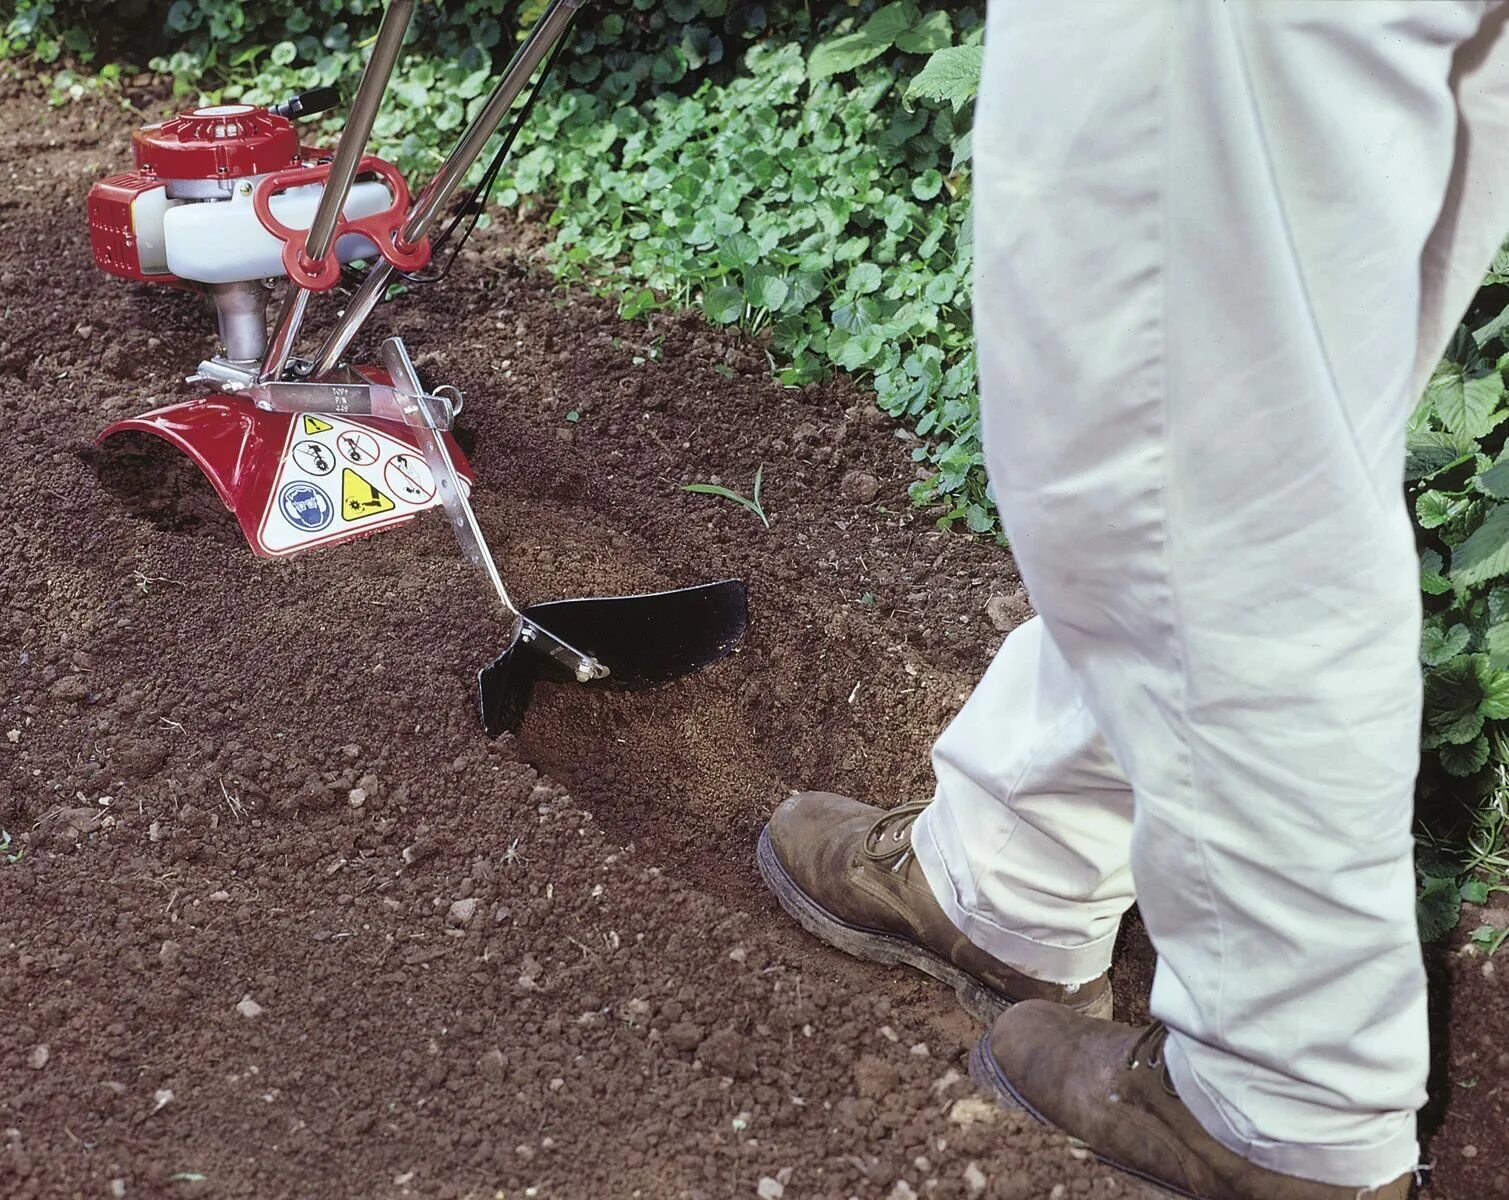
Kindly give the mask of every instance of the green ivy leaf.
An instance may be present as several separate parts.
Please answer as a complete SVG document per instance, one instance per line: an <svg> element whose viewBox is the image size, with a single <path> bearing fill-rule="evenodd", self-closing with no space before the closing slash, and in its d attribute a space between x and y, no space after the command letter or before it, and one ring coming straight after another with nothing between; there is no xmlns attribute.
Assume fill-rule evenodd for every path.
<svg viewBox="0 0 1509 1200"><path fill-rule="evenodd" d="M909 53L931 53L948 46L952 38L952 25L949 13L945 10L940 9L929 12L896 38L896 44L899 49Z"/></svg>
<svg viewBox="0 0 1509 1200"><path fill-rule="evenodd" d="M1457 924L1460 917L1461 899L1455 877L1425 877L1417 901L1417 920L1421 940L1428 943L1436 941L1448 934Z"/></svg>
<svg viewBox="0 0 1509 1200"><path fill-rule="evenodd" d="M857 295L865 295L878 291L883 281L882 272L878 266L872 263L860 263L850 273L845 289Z"/></svg>
<svg viewBox="0 0 1509 1200"><path fill-rule="evenodd" d="M911 185L912 194L919 200L926 201L931 200L939 195L943 188L943 175L935 168L930 168L914 179Z"/></svg>
<svg viewBox="0 0 1509 1200"><path fill-rule="evenodd" d="M971 532L978 534L984 534L989 532L995 527L995 519L992 513L982 505L976 503L972 503L964 507L964 518L966 525Z"/></svg>
<svg viewBox="0 0 1509 1200"><path fill-rule="evenodd" d="M1488 739L1481 735L1472 741L1461 745L1445 745L1438 750L1437 757L1443 769L1453 776L1464 777L1474 775L1486 765L1490 752Z"/></svg>
<svg viewBox="0 0 1509 1200"><path fill-rule="evenodd" d="M731 324L741 319L744 313L745 297L742 289L728 285L716 285L705 290L702 304L704 312L710 320L717 324Z"/></svg>
<svg viewBox="0 0 1509 1200"><path fill-rule="evenodd" d="M1427 625L1422 629L1421 661L1430 666L1440 666L1454 658L1468 647L1471 635L1467 627L1461 624L1457 624L1445 631L1438 625Z"/></svg>
<svg viewBox="0 0 1509 1200"><path fill-rule="evenodd" d="M779 311L786 302L789 288L785 280L773 271L761 268L753 268L746 277L745 296L750 306L754 308L761 308L774 312Z"/></svg>
<svg viewBox="0 0 1509 1200"><path fill-rule="evenodd" d="M759 262L761 255L759 243L753 236L746 232L736 232L729 236L719 248L717 255L719 262L731 267L748 266Z"/></svg>
<svg viewBox="0 0 1509 1200"><path fill-rule="evenodd" d="M1488 659L1478 656L1476 663L1477 677L1482 696L1477 709L1487 720L1501 720L1509 717L1509 672L1495 667Z"/></svg>

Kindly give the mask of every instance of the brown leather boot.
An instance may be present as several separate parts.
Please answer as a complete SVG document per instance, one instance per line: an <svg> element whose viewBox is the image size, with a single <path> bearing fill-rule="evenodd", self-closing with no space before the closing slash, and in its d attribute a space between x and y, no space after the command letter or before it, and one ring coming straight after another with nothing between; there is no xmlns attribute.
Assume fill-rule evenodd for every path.
<svg viewBox="0 0 1509 1200"><path fill-rule="evenodd" d="M1160 1024L1140 1028L1092 1018L1051 1004L1025 1003L1001 1015L970 1056L970 1071L976 1082L994 1091L1003 1102L1024 1108L1037 1119L1085 1143L1103 1162L1193 1200L1406 1200L1413 1180L1409 1173L1379 1188L1341 1187L1284 1175L1255 1165L1222 1145L1202 1128L1175 1092L1162 1057L1166 1029Z"/></svg>
<svg viewBox="0 0 1509 1200"><path fill-rule="evenodd" d="M886 964L904 963L954 988L964 1008L987 1022L1014 1002L1030 998L1052 1000L1095 1015L1110 1017L1112 998L1106 975L1074 988L1038 980L1020 973L972 944L948 919L934 897L911 851L911 827L926 804L908 804L886 811L837 794L814 792L794 795L776 810L758 841L757 862L761 874L783 908L813 935L848 954Z"/></svg>

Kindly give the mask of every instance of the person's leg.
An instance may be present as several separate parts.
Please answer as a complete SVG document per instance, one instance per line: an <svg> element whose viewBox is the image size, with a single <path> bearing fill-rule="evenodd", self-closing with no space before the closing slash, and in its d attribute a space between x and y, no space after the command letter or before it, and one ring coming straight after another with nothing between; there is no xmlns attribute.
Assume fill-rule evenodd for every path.
<svg viewBox="0 0 1509 1200"><path fill-rule="evenodd" d="M1136 791L1132 861L1140 907L1160 956L1152 1009L1170 1027L1168 1058L1177 1092L1209 1133L1247 1160L1287 1175L1355 1187L1393 1178L1415 1163L1414 1111L1423 1100L1427 1056L1423 974L1414 922L1411 820L1420 708L1418 567L1401 490L1403 426L1416 398L1415 347L1431 301L1421 265L1453 180L1458 114L1449 79L1456 49L1476 34L1485 4L1156 4L1129 0L1095 5L994 4L975 137L978 278L977 329L989 468L1017 561L1053 641L1077 677L1088 709Z"/></svg>
<svg viewBox="0 0 1509 1200"><path fill-rule="evenodd" d="M1030 975L1068 985L1082 984L1106 972L1121 917L1133 900L1130 854L1133 793L1099 734L1074 675L1039 617L1013 630L963 709L938 740L932 756L938 783L934 801L918 819L912 844L930 887L947 916L973 943Z"/></svg>

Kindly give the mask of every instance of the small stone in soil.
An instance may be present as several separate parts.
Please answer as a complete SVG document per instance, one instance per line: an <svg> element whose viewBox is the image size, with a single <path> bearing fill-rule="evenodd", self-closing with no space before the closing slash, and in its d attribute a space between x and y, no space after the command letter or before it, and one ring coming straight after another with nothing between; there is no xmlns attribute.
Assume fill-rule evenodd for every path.
<svg viewBox="0 0 1509 1200"><path fill-rule="evenodd" d="M998 1115L998 1110L994 1102L978 1096L966 1096L955 1102L949 1110L948 1119L951 1123L964 1126L980 1123L993 1123Z"/></svg>
<svg viewBox="0 0 1509 1200"><path fill-rule="evenodd" d="M764 1176L758 1181L756 1192L760 1200L780 1200L784 1196L785 1188L778 1180L770 1176Z"/></svg>
<svg viewBox="0 0 1509 1200"><path fill-rule="evenodd" d="M478 1061L478 1070L483 1077L493 1082L503 1082L507 1075L504 1055L500 1049L494 1048L484 1053Z"/></svg>
<svg viewBox="0 0 1509 1200"><path fill-rule="evenodd" d="M451 925L463 925L469 922L475 914L478 903L477 898L465 898L454 902L449 906L448 920Z"/></svg>
<svg viewBox="0 0 1509 1200"><path fill-rule="evenodd" d="M42 1070L50 1060L50 1048L45 1042L34 1047L27 1059L28 1065L35 1070Z"/></svg>
<svg viewBox="0 0 1509 1200"><path fill-rule="evenodd" d="M266 1010L251 997L247 995L235 1006L238 1013L247 1018L254 1018L259 1016Z"/></svg>

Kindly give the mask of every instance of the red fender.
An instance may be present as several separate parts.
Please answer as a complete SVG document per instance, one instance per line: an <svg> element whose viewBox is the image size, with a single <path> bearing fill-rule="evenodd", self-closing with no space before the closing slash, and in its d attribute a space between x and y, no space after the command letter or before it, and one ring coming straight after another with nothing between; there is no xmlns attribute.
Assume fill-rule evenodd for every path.
<svg viewBox="0 0 1509 1200"><path fill-rule="evenodd" d="M199 467L238 522L253 552L266 557L282 557L307 549L344 542L402 524L438 503L416 442L404 424L378 418L328 414L292 414L263 410L247 397L222 392L171 405L113 423L99 434L97 443L127 431L151 434L177 447ZM469 485L475 474L450 433L445 434L458 470ZM365 368L361 373L376 382L389 382L384 372Z"/></svg>

